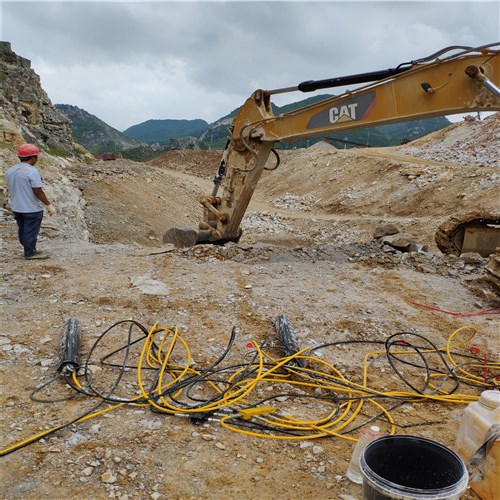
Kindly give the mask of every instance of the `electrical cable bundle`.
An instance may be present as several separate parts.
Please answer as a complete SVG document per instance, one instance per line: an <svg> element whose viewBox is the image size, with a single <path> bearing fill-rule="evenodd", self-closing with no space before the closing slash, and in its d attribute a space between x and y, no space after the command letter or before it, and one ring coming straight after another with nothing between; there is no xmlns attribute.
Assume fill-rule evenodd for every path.
<svg viewBox="0 0 500 500"><path fill-rule="evenodd" d="M237 329L233 327L227 346L215 360L202 367L194 361L189 346L176 328L162 328L156 323L148 330L138 322L126 320L114 324L99 336L81 366L73 368L74 362L60 370L60 377L74 392L66 400L78 394L96 401L95 405L79 417L1 450L0 456L6 455L74 423L81 422L126 405L145 407L156 413L186 417L196 424L209 420L218 422L226 429L256 437L289 440L300 440L333 436L352 441L358 441L350 433L374 420L385 422L388 434L394 434L399 426L391 412L407 403L417 404L431 402L467 404L478 399L478 395L458 393L461 386L484 390L498 387L500 363L481 357L476 347L470 348L470 354L455 352L471 343L477 331L471 326L462 327L451 334L444 347L439 348L423 336L409 332L398 333L383 341L346 340L302 349L285 356L276 356L269 342L247 344L248 352L243 357L235 351ZM351 346L359 356L363 347L372 345L377 349L364 354L362 373L349 378L331 362L324 359L326 351L334 358L330 350ZM386 390L374 387L370 380L370 370L373 361L382 357L386 358L393 372L408 389ZM99 355L105 340L116 345L113 334L123 338L123 327L127 331L125 344L103 355ZM49 402L37 396L49 383L44 383L33 392L32 398L37 401Z"/></svg>

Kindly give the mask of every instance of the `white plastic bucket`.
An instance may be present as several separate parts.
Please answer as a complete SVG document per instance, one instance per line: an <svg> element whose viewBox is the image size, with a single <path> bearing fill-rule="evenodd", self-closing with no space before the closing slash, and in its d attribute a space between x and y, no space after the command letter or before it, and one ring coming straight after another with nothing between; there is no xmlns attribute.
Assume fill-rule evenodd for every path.
<svg viewBox="0 0 500 500"><path fill-rule="evenodd" d="M435 441L420 437L405 435L398 435L379 438L368 445L360 457L360 466L363 477L363 499L368 500L397 499L407 500L412 499L458 499L465 490L468 483L468 474L464 463L460 457L450 449Z"/></svg>

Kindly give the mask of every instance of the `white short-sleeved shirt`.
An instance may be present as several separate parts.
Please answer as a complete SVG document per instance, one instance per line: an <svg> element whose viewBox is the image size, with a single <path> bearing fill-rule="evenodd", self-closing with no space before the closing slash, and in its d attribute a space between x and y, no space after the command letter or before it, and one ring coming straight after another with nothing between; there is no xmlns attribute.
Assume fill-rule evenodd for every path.
<svg viewBox="0 0 500 500"><path fill-rule="evenodd" d="M43 186L41 177L38 170L33 166L22 161L6 171L6 175L10 196L10 207L13 212L27 213L34 212L38 212L43 210L43 203L37 198L33 192L33 188L42 188Z"/></svg>

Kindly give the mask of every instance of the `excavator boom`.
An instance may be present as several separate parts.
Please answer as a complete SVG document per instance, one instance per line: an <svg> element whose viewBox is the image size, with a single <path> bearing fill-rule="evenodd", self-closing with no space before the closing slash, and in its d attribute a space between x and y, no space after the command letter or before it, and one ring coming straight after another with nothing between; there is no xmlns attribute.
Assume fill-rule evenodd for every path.
<svg viewBox="0 0 500 500"><path fill-rule="evenodd" d="M173 243L176 247L191 246L197 243L221 243L238 240L242 233L240 225L254 191L277 141L286 142L359 128L460 113L500 110L500 43L477 48L450 47L424 59L402 64L393 69L313 82L304 82L295 87L272 90L257 90L248 98L233 121L230 138L214 181L214 189L211 195L203 197L204 216L197 230L172 228L164 234L163 243ZM276 117L272 112L271 95L298 90L304 91L369 82L361 87ZM445 53L459 49L460 52L440 58Z"/></svg>

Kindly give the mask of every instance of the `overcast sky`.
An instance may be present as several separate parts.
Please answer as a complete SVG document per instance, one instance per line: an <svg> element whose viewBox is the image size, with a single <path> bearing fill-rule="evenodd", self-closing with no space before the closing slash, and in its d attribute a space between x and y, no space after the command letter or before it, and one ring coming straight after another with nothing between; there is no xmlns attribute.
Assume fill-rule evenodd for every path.
<svg viewBox="0 0 500 500"><path fill-rule="evenodd" d="M202 119L212 122L239 107L256 88L270 89L293 86L302 81L328 78L394 67L401 63L426 56L450 45L477 46L500 41L500 13L498 0L459 2L336 1L304 2L289 1L219 2L107 2L97 1L31 2L2 0L2 40L11 42L14 52L30 60L52 102L77 105L120 131L149 119ZM293 93L273 99L279 105L305 98L312 94Z"/></svg>

